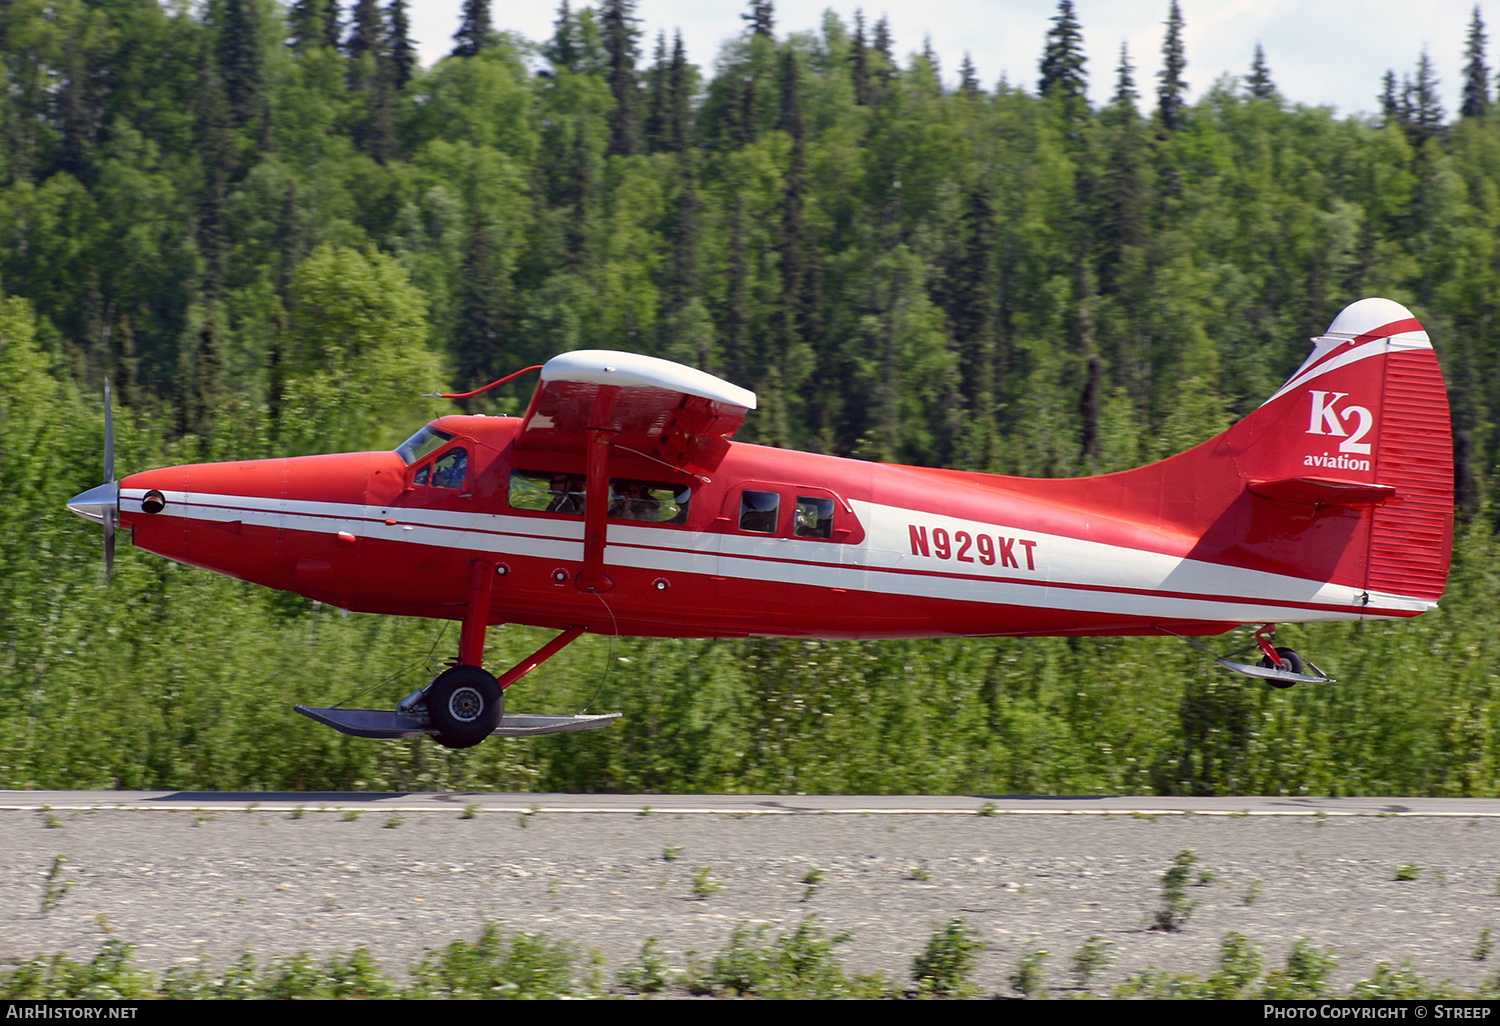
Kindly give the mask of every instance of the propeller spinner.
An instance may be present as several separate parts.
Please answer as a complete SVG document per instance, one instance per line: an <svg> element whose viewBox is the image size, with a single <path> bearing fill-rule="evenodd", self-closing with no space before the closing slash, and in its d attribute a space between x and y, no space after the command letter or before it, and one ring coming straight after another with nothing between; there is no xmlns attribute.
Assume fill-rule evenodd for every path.
<svg viewBox="0 0 1500 1026"><path fill-rule="evenodd" d="M69 510L84 518L102 524L104 531L106 573L112 575L116 534L119 521L119 485L114 472L114 445L110 383L105 381L105 436L104 469L105 483L77 495L66 504Z"/></svg>

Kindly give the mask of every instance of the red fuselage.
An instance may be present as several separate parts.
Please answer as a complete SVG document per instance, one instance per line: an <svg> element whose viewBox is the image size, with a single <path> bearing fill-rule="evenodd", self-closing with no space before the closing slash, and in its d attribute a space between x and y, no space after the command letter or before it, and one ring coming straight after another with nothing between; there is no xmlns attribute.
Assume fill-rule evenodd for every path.
<svg viewBox="0 0 1500 1026"><path fill-rule="evenodd" d="M609 476L623 482L652 482L658 496L677 494L686 510L673 522L631 518L628 499L613 500L602 560L608 583L592 591L581 586L586 518L563 500L543 505L548 478L583 478L579 455L517 448L520 419L450 415L431 425L447 439L410 462L392 451L183 466L135 474L120 482L120 513L137 546L172 559L361 612L462 619L476 559L496 566L488 621L647 636L714 637L769 635L859 638L976 635L1219 633L1245 623L1416 615L1432 601L1365 590L1365 550L1348 544L1366 518L1357 510L1286 515L1284 505L1252 497L1237 476L1200 475L1193 460L1168 465L1142 490L1139 471L1090 479L1046 481L885 465L734 443L708 480L623 450L610 454ZM1318 565L1307 565L1308 531L1326 539Z"/></svg>

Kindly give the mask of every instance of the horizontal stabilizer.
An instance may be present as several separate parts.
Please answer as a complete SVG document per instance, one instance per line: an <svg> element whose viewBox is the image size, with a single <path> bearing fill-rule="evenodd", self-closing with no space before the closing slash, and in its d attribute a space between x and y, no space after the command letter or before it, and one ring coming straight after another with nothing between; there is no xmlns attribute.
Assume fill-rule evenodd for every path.
<svg viewBox="0 0 1500 1026"><path fill-rule="evenodd" d="M309 707L297 703L295 711L343 733L364 738L389 739L416 737L438 733L415 718L391 711ZM506 737L524 737L601 728L607 726L623 714L617 713L562 716L523 714L506 714L491 736Z"/></svg>
<svg viewBox="0 0 1500 1026"><path fill-rule="evenodd" d="M1277 501L1332 506L1362 505L1382 502L1395 495L1396 489L1390 485L1317 477L1297 477L1266 481L1250 481L1247 487L1252 494Z"/></svg>

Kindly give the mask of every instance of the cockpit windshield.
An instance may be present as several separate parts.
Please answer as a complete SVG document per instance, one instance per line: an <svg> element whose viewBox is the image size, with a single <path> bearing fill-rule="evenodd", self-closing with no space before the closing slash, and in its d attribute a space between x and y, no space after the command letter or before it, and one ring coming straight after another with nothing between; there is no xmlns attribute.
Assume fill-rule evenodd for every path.
<svg viewBox="0 0 1500 1026"><path fill-rule="evenodd" d="M408 467L452 439L454 435L435 429L429 425L424 427L395 449Z"/></svg>

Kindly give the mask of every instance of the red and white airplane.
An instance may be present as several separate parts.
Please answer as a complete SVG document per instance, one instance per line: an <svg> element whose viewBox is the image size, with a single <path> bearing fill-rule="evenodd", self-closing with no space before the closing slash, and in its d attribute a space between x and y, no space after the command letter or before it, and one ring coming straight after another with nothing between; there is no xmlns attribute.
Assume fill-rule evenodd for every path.
<svg viewBox="0 0 1500 1026"><path fill-rule="evenodd" d="M346 733L382 738L429 733L446 746L467 747L494 733L511 736L605 725L604 717L504 717L504 689L585 632L671 637L800 636L849 639L1029 635L1214 635L1256 624L1261 664L1221 663L1280 686L1329 678L1271 640L1276 623L1412 617L1434 607L1447 579L1453 522L1451 437L1446 390L1428 335L1407 309L1386 299L1365 299L1344 310L1277 394L1226 432L1180 455L1131 471L1078 479L1033 479L872 463L730 442L757 397L706 373L656 358L616 352L578 350L548 361L524 417L442 416L390 451L181 466L130 475L76 496L68 508L105 525L109 552L116 523L129 530L137 548L351 610L463 621L456 664L391 711L297 708ZM504 622L561 630L553 641L497 679L482 668L486 628Z"/></svg>

